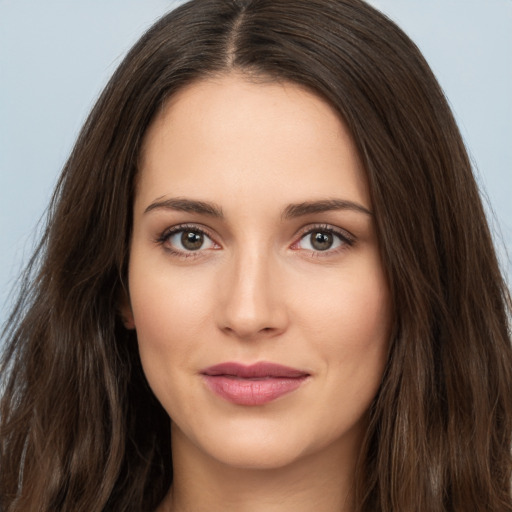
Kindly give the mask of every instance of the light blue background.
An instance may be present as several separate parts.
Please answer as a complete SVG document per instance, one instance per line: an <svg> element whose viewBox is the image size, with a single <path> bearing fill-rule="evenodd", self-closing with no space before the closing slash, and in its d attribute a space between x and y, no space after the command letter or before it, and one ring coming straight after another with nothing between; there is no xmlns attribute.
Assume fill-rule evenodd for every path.
<svg viewBox="0 0 512 512"><path fill-rule="evenodd" d="M85 118L102 88L128 49L151 23L179 2L167 0L92 0L79 2L70 0L0 0L0 323L6 319L12 286L37 239L36 224L43 213L58 175ZM510 274L510 264L505 262L505 245L512 254L512 0L372 0L371 3L394 19L420 47L447 94L475 164L477 176L495 212L494 231L505 241L498 246L504 266Z"/></svg>

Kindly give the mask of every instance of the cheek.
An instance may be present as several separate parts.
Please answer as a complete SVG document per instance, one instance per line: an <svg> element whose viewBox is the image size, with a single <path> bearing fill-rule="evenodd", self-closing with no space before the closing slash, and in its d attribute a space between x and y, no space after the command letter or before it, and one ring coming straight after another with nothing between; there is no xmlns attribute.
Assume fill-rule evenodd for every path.
<svg viewBox="0 0 512 512"><path fill-rule="evenodd" d="M380 265L364 265L364 271L350 268L338 278L323 282L323 287L316 287L311 284L303 287L303 292L295 294L296 300L297 316L302 323L301 328L309 331L312 337L315 333L323 338L326 349L334 353L342 348L355 351L364 350L384 345L390 332L391 311L388 287Z"/></svg>
<svg viewBox="0 0 512 512"><path fill-rule="evenodd" d="M140 356L145 375L154 393L170 414L169 404L175 403L178 397L174 397L174 390L180 389L179 384L185 375L191 371L191 356L197 351L197 347L204 342L206 323L211 316L211 294L208 290L208 283L204 279L196 280L188 278L184 272L172 272L167 265L149 265L142 267L139 263L139 259L132 257L129 279L131 305L138 342Z"/></svg>
<svg viewBox="0 0 512 512"><path fill-rule="evenodd" d="M157 346L162 344L164 349L170 346L170 340L178 339L184 335L192 338L196 332L201 330L209 316L213 302L212 291L214 287L209 284L208 276L203 273L191 274L172 267L164 261L159 261L154 264L141 265L138 258L134 254L131 265L129 282L131 303L135 325L140 343Z"/></svg>
<svg viewBox="0 0 512 512"><path fill-rule="evenodd" d="M353 271L345 273L343 279L332 281L321 290L305 295L300 303L302 322L301 328L322 358L326 377L325 384L331 400L335 403L342 397L345 404L349 404L356 417L367 409L377 392L388 357L390 330L392 314L387 284L380 266L367 265L364 272Z"/></svg>

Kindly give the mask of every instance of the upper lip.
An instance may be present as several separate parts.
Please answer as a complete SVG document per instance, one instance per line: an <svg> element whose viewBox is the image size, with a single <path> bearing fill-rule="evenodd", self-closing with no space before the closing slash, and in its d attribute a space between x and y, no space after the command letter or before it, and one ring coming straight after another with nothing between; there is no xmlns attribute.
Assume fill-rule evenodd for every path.
<svg viewBox="0 0 512 512"><path fill-rule="evenodd" d="M269 362L260 362L250 365L246 365L234 362L225 362L203 369L200 373L207 376L231 376L239 378L283 378L295 378L308 376L310 373L298 369Z"/></svg>

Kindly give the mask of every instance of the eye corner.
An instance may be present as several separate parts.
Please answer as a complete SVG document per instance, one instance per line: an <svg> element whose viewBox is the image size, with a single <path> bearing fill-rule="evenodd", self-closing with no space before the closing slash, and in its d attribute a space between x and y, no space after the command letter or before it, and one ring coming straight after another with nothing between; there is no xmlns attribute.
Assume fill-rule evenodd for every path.
<svg viewBox="0 0 512 512"><path fill-rule="evenodd" d="M168 254L185 259L201 257L206 251L217 250L222 248L213 235L205 228L196 224L181 224L168 227L159 233L155 238L155 243L163 248Z"/></svg>
<svg viewBox="0 0 512 512"><path fill-rule="evenodd" d="M356 237L344 229L338 228L331 225L321 224L307 226L299 232L295 241L290 245L290 249L297 251L307 251L316 257L334 255L355 245L356 241ZM302 241L305 241L307 246L301 247ZM316 239L311 238L316 234Z"/></svg>

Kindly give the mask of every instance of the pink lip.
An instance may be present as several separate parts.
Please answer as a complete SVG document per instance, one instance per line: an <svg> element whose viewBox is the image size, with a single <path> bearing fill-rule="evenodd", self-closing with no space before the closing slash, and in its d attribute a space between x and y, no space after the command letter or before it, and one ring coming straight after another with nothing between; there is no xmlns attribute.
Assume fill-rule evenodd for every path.
<svg viewBox="0 0 512 512"><path fill-rule="evenodd" d="M308 373L297 369L267 362L262 362L247 366L232 362L227 362L204 369L200 372L210 390L226 400L239 405L263 405L295 390L309 377Z"/></svg>

